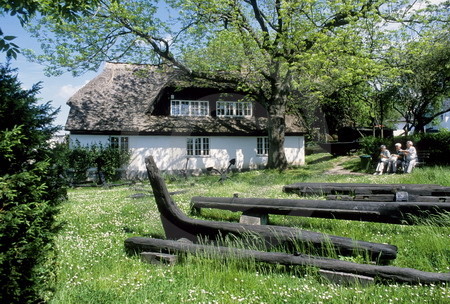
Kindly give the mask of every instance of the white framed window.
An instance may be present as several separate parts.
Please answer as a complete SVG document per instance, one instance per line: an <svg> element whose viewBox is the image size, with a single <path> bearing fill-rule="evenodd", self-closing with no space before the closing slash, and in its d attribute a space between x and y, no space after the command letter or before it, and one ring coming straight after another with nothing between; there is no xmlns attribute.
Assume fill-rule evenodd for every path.
<svg viewBox="0 0 450 304"><path fill-rule="evenodd" d="M116 148L119 149L119 148L124 151L128 151L129 147L129 139L128 137L118 136L111 136L110 139L110 144L112 148Z"/></svg>
<svg viewBox="0 0 450 304"><path fill-rule="evenodd" d="M209 156L210 154L210 145L209 138L206 138L198 137L196 138L187 138L187 155L196 156Z"/></svg>
<svg viewBox="0 0 450 304"><path fill-rule="evenodd" d="M179 100L171 100L171 116L209 116L209 102L207 101L180 100Z"/></svg>
<svg viewBox="0 0 450 304"><path fill-rule="evenodd" d="M224 101L217 101L216 107L217 109L217 116L220 117L248 117L252 116L252 103L250 102L244 102Z"/></svg>
<svg viewBox="0 0 450 304"><path fill-rule="evenodd" d="M269 145L268 138L266 137L258 137L257 140L257 154L260 155L268 155L269 151Z"/></svg>

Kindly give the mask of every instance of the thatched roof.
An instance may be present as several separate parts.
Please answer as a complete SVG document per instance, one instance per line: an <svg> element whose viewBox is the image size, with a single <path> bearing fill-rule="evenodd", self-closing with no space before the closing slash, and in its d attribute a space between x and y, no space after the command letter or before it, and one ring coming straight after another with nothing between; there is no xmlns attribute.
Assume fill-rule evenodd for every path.
<svg viewBox="0 0 450 304"><path fill-rule="evenodd" d="M266 134L267 118L241 119L206 117L180 117L152 116L153 106L164 88L172 86L177 77L177 72L173 70L163 70L154 66L107 63L101 74L92 80L71 97L68 102L70 110L65 129L74 133L109 134L140 134L171 135L180 134L203 135L237 135ZM287 119L288 133L301 134L304 130L301 125L296 125L293 118Z"/></svg>

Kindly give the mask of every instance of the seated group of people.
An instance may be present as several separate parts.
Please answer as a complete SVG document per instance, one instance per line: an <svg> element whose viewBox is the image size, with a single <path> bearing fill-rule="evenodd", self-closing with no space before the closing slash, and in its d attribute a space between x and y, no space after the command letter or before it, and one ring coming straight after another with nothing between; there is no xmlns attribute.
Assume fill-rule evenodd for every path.
<svg viewBox="0 0 450 304"><path fill-rule="evenodd" d="M400 143L395 143L395 153L391 154L385 145L381 145L380 149L379 160L374 175L382 175L385 170L387 174L388 173L396 174L400 167L404 173L411 173L417 161L417 153L416 149L413 145L413 141L407 141L405 150L402 149Z"/></svg>

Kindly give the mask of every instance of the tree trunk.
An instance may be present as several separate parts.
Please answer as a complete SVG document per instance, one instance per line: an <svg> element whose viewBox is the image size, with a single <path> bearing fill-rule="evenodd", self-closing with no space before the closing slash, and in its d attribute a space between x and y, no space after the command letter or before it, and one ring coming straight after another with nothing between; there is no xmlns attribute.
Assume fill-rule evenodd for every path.
<svg viewBox="0 0 450 304"><path fill-rule="evenodd" d="M287 160L285 155L284 146L286 126L285 124L284 113L282 115L281 111L276 111L280 113L278 113L273 114L269 113L268 124L268 129L269 151L267 167L270 169L274 169L285 170L288 165Z"/></svg>

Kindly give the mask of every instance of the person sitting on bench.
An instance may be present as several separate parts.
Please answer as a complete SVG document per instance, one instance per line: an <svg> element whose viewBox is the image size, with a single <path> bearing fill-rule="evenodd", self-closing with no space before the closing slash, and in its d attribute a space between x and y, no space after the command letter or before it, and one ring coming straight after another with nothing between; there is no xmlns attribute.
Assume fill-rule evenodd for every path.
<svg viewBox="0 0 450 304"><path fill-rule="evenodd" d="M390 155L391 155L389 149L388 151L385 145L381 145L380 148L379 160L374 175L382 175L384 171L385 165L389 163Z"/></svg>
<svg viewBox="0 0 450 304"><path fill-rule="evenodd" d="M417 161L417 153L416 149L413 145L413 141L407 141L406 145L408 149L404 150L401 150L405 155L404 169L404 173L411 173L413 168L414 168Z"/></svg>
<svg viewBox="0 0 450 304"><path fill-rule="evenodd" d="M389 160L387 172L393 174L397 172L397 169L398 167L402 168L402 166L404 154L401 149L401 143L396 143L395 146L396 153L391 154Z"/></svg>

